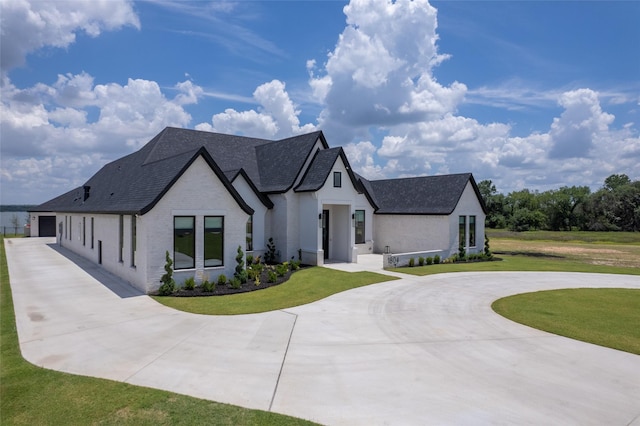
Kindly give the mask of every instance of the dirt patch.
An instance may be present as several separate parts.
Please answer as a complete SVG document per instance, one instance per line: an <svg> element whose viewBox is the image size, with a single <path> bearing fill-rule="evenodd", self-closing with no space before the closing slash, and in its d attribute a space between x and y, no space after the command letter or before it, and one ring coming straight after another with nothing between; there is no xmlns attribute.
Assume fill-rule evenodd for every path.
<svg viewBox="0 0 640 426"><path fill-rule="evenodd" d="M623 253L622 251L613 249L599 248L590 248L574 246L543 246L538 248L542 250L554 253L573 254L619 254Z"/></svg>

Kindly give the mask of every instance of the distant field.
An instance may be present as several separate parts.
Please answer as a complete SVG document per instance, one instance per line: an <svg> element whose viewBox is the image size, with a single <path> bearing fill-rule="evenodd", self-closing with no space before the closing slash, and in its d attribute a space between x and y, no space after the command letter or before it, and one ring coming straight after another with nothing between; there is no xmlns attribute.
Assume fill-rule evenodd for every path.
<svg viewBox="0 0 640 426"><path fill-rule="evenodd" d="M519 233L503 230L490 230L486 231L490 239L490 244L492 252L499 256L504 255L547 257L557 261L578 262L586 265L620 267L625 268L640 268L640 232L577 232L532 231Z"/></svg>

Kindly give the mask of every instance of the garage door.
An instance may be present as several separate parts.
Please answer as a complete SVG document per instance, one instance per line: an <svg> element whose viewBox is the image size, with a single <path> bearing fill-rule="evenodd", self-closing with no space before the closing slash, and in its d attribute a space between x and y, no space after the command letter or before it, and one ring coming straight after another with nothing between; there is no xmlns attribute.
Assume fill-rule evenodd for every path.
<svg viewBox="0 0 640 426"><path fill-rule="evenodd" d="M56 237L56 216L39 216L38 224L39 234L40 237Z"/></svg>

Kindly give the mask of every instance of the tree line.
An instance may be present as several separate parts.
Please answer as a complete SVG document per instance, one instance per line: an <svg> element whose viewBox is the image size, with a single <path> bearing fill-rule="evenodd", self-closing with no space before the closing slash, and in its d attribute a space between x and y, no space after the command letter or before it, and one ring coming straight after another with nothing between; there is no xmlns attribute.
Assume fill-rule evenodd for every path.
<svg viewBox="0 0 640 426"><path fill-rule="evenodd" d="M558 231L575 229L593 231L640 231L640 180L632 181L626 174L613 174L605 179L603 187L593 193L588 186L565 186L558 189L541 192L525 189L504 195L497 192L492 180L483 180L477 185L487 208L486 226L492 228L506 228L516 231L537 230L541 229Z"/></svg>

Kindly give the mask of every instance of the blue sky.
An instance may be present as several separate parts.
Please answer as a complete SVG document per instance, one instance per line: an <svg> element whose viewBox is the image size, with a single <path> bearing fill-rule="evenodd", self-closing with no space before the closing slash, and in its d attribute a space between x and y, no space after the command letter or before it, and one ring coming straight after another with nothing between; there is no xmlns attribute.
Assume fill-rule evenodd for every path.
<svg viewBox="0 0 640 426"><path fill-rule="evenodd" d="M503 194L524 188L542 191L568 185L587 185L596 190L611 173L623 173L640 180L640 1L395 1L241 1L237 2L115 1L30 2L26 0L2 0L0 152L1 203L40 203L82 184L103 165L137 149L168 125L275 139L319 129L324 131L330 146L343 146L354 169L370 179L473 171L476 180L491 179Z"/></svg>

